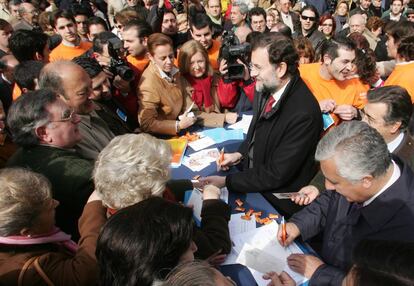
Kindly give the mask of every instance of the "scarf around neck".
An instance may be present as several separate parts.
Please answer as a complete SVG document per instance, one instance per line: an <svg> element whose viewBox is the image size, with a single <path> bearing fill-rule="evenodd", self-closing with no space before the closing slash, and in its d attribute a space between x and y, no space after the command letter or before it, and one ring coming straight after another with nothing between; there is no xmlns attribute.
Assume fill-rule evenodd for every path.
<svg viewBox="0 0 414 286"><path fill-rule="evenodd" d="M211 88L212 76L208 76L201 78L195 78L187 74L186 78L191 85L193 89L192 95L192 99L201 111L202 109L203 111L203 105L205 109L213 105L213 102L211 96Z"/></svg>
<svg viewBox="0 0 414 286"><path fill-rule="evenodd" d="M78 246L75 242L71 240L71 236L63 232L59 228L55 227L51 232L45 234L29 237L20 235L12 236L8 236L4 237L0 236L0 244L13 245L34 245L50 243L54 243L60 245L64 247L74 254L78 250Z"/></svg>

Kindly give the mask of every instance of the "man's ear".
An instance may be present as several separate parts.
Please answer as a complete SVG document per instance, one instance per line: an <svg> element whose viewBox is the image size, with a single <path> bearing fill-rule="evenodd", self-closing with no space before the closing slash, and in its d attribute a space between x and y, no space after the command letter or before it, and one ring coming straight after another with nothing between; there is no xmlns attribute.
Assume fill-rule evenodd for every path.
<svg viewBox="0 0 414 286"><path fill-rule="evenodd" d="M35 60L38 61L43 61L44 58L42 54L38 52L36 52L35 55Z"/></svg>
<svg viewBox="0 0 414 286"><path fill-rule="evenodd" d="M323 63L328 65L331 64L332 60L328 54L325 54L323 57Z"/></svg>
<svg viewBox="0 0 414 286"><path fill-rule="evenodd" d="M146 47L147 47L148 37L143 37L142 44Z"/></svg>
<svg viewBox="0 0 414 286"><path fill-rule="evenodd" d="M276 69L276 73L278 78L282 78L286 75L287 71L287 64L284 62L282 62L278 64Z"/></svg>
<svg viewBox="0 0 414 286"><path fill-rule="evenodd" d="M40 141L46 143L50 143L51 141L51 139L47 131L47 130L46 126L40 126L35 129L35 133L37 137L38 137Z"/></svg>
<svg viewBox="0 0 414 286"><path fill-rule="evenodd" d="M365 189L369 189L372 185L373 177L370 175L363 177L362 180L362 185Z"/></svg>
<svg viewBox="0 0 414 286"><path fill-rule="evenodd" d="M390 125L390 132L391 134L395 134L398 133L402 124L402 122L401 121L397 121Z"/></svg>

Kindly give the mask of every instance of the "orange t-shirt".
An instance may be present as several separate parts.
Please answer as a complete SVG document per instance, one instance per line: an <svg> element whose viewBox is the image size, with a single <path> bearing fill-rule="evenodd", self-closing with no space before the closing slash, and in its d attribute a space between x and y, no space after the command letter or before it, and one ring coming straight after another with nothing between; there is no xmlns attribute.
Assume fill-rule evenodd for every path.
<svg viewBox="0 0 414 286"><path fill-rule="evenodd" d="M149 59L145 56L144 58L138 58L131 55L128 55L127 57L127 61L138 75L141 75L144 70L148 64L149 63Z"/></svg>
<svg viewBox="0 0 414 286"><path fill-rule="evenodd" d="M221 47L220 42L216 41L218 40L213 40L212 46L208 49L208 53L209 61L214 71L218 71L219 69L219 62L218 60L220 48Z"/></svg>
<svg viewBox="0 0 414 286"><path fill-rule="evenodd" d="M406 89L408 92L410 96L413 103L414 103L414 84L412 81L411 77L413 76L414 70L414 62L411 62L407 63L397 63L393 71L387 79L384 84L384 86L397 85Z"/></svg>
<svg viewBox="0 0 414 286"><path fill-rule="evenodd" d="M359 109L364 107L366 100L366 94L370 86L362 84L358 78L349 79L344 81L328 80L323 79L320 75L320 63L313 63L311 64L304 64L299 66L300 74L302 78L317 100L320 101L328 99L333 99L337 105L351 105ZM340 123L340 119L334 113L330 113L335 122L336 125Z"/></svg>
<svg viewBox="0 0 414 286"><path fill-rule="evenodd" d="M62 43L57 46L56 48L51 51L50 56L50 62L56 61L59 60L70 60L83 54L92 47L92 43L88 42L83 42L81 41L79 46L66 46Z"/></svg>
<svg viewBox="0 0 414 286"><path fill-rule="evenodd" d="M12 96L14 102L18 97L20 97L22 93L22 92L20 88L17 84L14 84L13 90L12 92Z"/></svg>

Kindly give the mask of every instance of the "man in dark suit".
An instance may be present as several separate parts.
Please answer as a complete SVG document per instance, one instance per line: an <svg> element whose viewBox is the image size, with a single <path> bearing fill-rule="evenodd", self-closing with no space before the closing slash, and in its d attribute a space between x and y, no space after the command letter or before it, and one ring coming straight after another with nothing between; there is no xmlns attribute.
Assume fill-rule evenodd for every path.
<svg viewBox="0 0 414 286"><path fill-rule="evenodd" d="M414 243L414 196L412 192L414 185L414 175L407 165L389 153L387 145L380 133L364 122L356 121L342 123L324 136L318 144L315 157L320 162L322 171L326 179L326 186L333 191L326 191L307 207L294 215L286 225L286 239L282 239L282 230L279 228L278 237L281 244L286 246L299 236L306 240L323 232L323 243L320 255L321 259L313 255L293 254L288 257L288 264L292 270L301 274L310 279L309 285L341 285L346 273L352 265L351 257L354 248L362 239L401 240Z"/></svg>
<svg viewBox="0 0 414 286"><path fill-rule="evenodd" d="M220 187L225 185L231 192L261 192L281 212L289 215L298 209L288 200L278 200L272 193L299 191L302 186L306 185L315 173L315 163L313 157L322 128L322 118L318 103L301 78L297 69L298 57L291 40L279 34L261 34L255 42L252 49L251 66L251 76L256 79L256 92L253 105L254 115L246 139L242 144L238 152L225 154L220 166L223 170L227 170L230 166L242 163L242 171L225 177L216 176L206 177L202 181L214 184Z"/></svg>
<svg viewBox="0 0 414 286"><path fill-rule="evenodd" d="M299 17L296 13L291 11L292 4L292 0L280 0L280 15L281 21L289 27L293 33L299 30L300 28L300 24Z"/></svg>

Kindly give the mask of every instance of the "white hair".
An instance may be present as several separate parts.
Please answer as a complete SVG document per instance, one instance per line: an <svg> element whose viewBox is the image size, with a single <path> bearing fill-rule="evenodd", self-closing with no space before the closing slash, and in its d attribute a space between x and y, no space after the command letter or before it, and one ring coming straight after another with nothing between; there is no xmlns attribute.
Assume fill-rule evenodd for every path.
<svg viewBox="0 0 414 286"><path fill-rule="evenodd" d="M128 134L116 137L101 151L95 164L94 177L95 187L102 199L104 204L115 209L120 209L132 205L152 196L161 196L165 189L165 185L170 175L169 167L171 160L171 150L169 145L164 141L147 134Z"/></svg>

